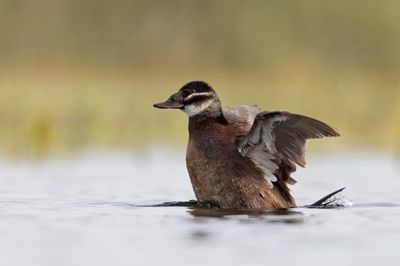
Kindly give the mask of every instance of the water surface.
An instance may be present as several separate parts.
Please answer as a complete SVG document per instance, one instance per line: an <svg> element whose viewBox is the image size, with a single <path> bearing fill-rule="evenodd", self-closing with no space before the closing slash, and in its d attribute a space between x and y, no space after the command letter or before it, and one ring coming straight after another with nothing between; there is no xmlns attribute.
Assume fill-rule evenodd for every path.
<svg viewBox="0 0 400 266"><path fill-rule="evenodd" d="M398 265L400 258L398 244L400 240L400 169L398 161L389 153L369 152L356 152L329 154L315 154L308 157L308 167L295 173L299 182L292 188L299 205L308 204L341 187L346 185L345 196L353 201L354 207L338 209L307 209L303 208L246 213L222 212L182 207L141 207L137 206L171 201L188 200L194 197L186 172L183 153L167 149L138 154L124 151L94 151L37 161L16 161L0 157L0 250L2 265L61 265L114 265L290 265Z"/></svg>

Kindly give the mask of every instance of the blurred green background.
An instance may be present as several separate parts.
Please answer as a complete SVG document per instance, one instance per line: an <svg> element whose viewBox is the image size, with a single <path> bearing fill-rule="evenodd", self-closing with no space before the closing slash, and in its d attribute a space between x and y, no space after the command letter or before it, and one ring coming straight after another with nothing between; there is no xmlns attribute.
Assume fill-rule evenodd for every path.
<svg viewBox="0 0 400 266"><path fill-rule="evenodd" d="M28 154L38 155L91 147L119 147L139 149L158 144L184 145L187 137L187 119L184 114L174 111L160 111L152 108L152 103L163 100L189 80L206 80L218 91L224 104L256 103L264 110L286 110L313 116L329 123L342 133L343 139L324 142L335 146L395 149L400 150L400 1L353 0L345 1L276 1L256 0L244 1L222 0L146 0L117 1L93 0L0 0L0 151L17 156Z"/></svg>

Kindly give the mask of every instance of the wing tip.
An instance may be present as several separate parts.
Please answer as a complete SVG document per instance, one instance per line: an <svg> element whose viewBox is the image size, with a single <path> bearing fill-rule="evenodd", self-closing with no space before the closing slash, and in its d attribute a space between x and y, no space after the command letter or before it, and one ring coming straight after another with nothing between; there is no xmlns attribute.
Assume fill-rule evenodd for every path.
<svg viewBox="0 0 400 266"><path fill-rule="evenodd" d="M330 129L330 135L327 137L339 137L342 135L337 131L338 130L330 126L328 126Z"/></svg>

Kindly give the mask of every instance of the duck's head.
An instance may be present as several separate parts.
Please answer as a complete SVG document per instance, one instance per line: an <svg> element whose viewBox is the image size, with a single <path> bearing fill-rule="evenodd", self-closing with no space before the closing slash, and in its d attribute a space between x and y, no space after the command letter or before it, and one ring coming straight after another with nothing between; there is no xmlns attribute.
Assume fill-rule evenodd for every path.
<svg viewBox="0 0 400 266"><path fill-rule="evenodd" d="M194 116L203 112L206 111L210 113L219 111L221 107L220 101L218 96L211 86L205 82L201 81L193 81L186 84L176 93L170 96L165 102L161 102L153 105L155 108L166 109L179 109L183 111L189 115L187 116Z"/></svg>

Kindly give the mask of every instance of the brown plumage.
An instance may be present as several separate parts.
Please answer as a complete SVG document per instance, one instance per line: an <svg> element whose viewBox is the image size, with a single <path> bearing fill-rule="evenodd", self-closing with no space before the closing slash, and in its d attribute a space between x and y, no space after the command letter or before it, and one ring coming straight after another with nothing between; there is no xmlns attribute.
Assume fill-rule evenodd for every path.
<svg viewBox="0 0 400 266"><path fill-rule="evenodd" d="M223 109L216 93L207 83L200 81L195 81L187 84L165 102L153 105L158 108L181 109L189 115L189 140L186 159L187 167L197 200L208 202L215 206L226 209L247 209L288 208L297 206L287 185L297 183L290 175L296 170L296 164L305 167L304 148L307 139L326 137L339 136L337 132L326 124L312 118L287 112L262 112L255 106L242 105Z"/></svg>

